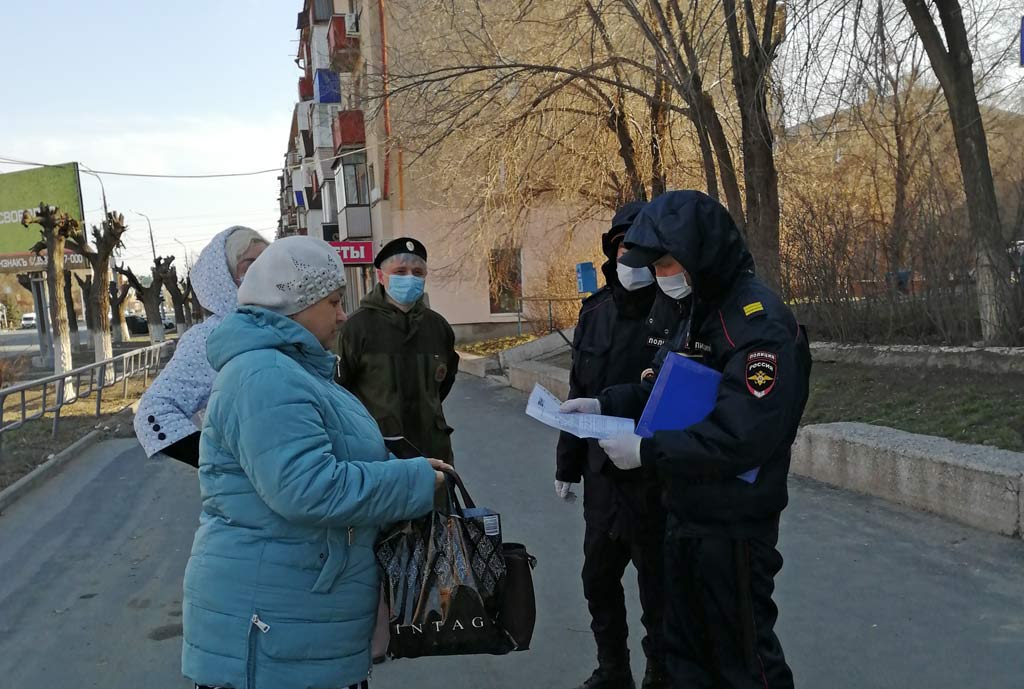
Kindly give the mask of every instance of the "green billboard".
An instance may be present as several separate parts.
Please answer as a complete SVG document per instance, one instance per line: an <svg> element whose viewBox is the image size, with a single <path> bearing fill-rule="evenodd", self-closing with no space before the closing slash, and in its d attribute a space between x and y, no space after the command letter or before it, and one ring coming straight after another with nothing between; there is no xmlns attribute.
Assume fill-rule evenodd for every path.
<svg viewBox="0 0 1024 689"><path fill-rule="evenodd" d="M37 209L41 202L59 208L82 223L84 219L77 162L0 174L0 255L26 253L40 239L39 226L22 227L21 221L24 210Z"/></svg>

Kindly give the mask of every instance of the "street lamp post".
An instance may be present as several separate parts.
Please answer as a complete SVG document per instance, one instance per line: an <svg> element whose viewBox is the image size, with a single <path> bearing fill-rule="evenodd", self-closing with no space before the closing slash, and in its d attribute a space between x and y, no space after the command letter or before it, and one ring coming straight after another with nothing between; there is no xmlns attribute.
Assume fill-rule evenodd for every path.
<svg viewBox="0 0 1024 689"><path fill-rule="evenodd" d="M134 209L133 212L147 219L147 223L149 228L149 233L154 262L156 262L157 256L156 257L155 244L150 217L149 216Z"/></svg>
<svg viewBox="0 0 1024 689"><path fill-rule="evenodd" d="M175 242L182 246L184 253L183 257L185 262L186 271L190 272L191 268L189 258L188 250L185 244L179 239L175 238Z"/></svg>

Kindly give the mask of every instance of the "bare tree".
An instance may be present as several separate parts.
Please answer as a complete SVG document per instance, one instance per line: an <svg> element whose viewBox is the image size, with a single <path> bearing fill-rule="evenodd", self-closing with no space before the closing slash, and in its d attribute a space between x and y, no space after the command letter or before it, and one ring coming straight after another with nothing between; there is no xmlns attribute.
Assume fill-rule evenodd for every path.
<svg viewBox="0 0 1024 689"><path fill-rule="evenodd" d="M124 343L130 341L131 337L126 322L125 313L130 286L124 281L120 269L115 266L115 272L108 284L108 289L112 327L113 342Z"/></svg>
<svg viewBox="0 0 1024 689"><path fill-rule="evenodd" d="M163 287L171 297L174 311L177 334L182 336L188 327L185 308L185 299L178 281L176 269L172 264L175 258L169 255L163 264L159 264L160 277Z"/></svg>
<svg viewBox="0 0 1024 689"><path fill-rule="evenodd" d="M964 186L967 208L976 242L978 300L983 339L990 343L1009 339L1009 276L1011 271L1008 241L1001 224L985 129L978 102L974 70L974 57L959 0L933 0L941 30L925 0L904 0L905 6L927 53L948 105L953 128Z"/></svg>
<svg viewBox="0 0 1024 689"><path fill-rule="evenodd" d="M67 238L78 231L79 222L57 208L41 203L37 210L23 212L22 225L26 227L33 223L40 226L41 241L32 247L31 251L37 255L45 251L47 256L47 283L49 295L49 307L54 349L54 370L56 375L72 370L73 364L66 304L65 299L65 284L64 251Z"/></svg>
<svg viewBox="0 0 1024 689"><path fill-rule="evenodd" d="M144 285L140 279L135 275L131 268L126 266L116 267L116 271L125 277L130 287L135 290L137 297L143 302L147 319L151 342L155 344L165 341L165 330L160 311L160 304L161 294L164 288L163 281L166 271L174 257L165 258L157 257L152 268L152 278L148 285Z"/></svg>
<svg viewBox="0 0 1024 689"><path fill-rule="evenodd" d="M64 300L67 310L67 317L69 332L69 338L73 352L80 352L82 348L81 340L79 335L78 320L74 299L73 287L75 283L71 270L65 269L63 282L64 286Z"/></svg>
<svg viewBox="0 0 1024 689"><path fill-rule="evenodd" d="M92 276L88 283L89 302L94 318L89 325L94 340L95 356L97 362L111 358L113 354L111 327L111 294L109 286L111 279L111 260L116 250L123 247L123 236L127 228L122 214L112 211L107 213L101 228L94 226L92 232L95 247L90 244L83 228L69 238L68 243L76 251L84 256L92 268ZM123 317L118 320L123 323Z"/></svg>

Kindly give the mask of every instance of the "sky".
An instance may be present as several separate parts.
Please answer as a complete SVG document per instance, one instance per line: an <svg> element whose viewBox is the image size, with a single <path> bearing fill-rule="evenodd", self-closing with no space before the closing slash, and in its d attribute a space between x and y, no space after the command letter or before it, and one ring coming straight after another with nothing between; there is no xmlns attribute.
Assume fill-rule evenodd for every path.
<svg viewBox="0 0 1024 689"><path fill-rule="evenodd" d="M162 174L204 174L279 169L283 162L300 71L293 61L297 46L296 18L302 0L179 0L157 3L105 0L40 0L0 3L0 22L7 40L0 42L0 99L0 156L43 163L80 162L91 169ZM178 180L102 176L109 208L123 212L129 225L123 257L134 269L147 271L152 259L147 222L134 210L150 216L158 255L174 254L182 264L186 250L193 259L215 233L234 224L251 226L272 240L278 220L278 172L230 179ZM91 226L102 221L101 185L93 176L81 175L86 222ZM17 170L18 166L0 165L0 173Z"/></svg>

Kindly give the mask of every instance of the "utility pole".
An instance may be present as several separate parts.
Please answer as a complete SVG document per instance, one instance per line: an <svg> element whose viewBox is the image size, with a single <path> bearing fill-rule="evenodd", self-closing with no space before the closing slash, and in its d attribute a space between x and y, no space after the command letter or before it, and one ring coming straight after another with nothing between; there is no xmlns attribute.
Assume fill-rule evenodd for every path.
<svg viewBox="0 0 1024 689"><path fill-rule="evenodd" d="M154 262L156 261L157 257L155 249L155 244L151 222L149 216L145 214L138 211L133 210L133 212L147 219L149 229L149 233Z"/></svg>

